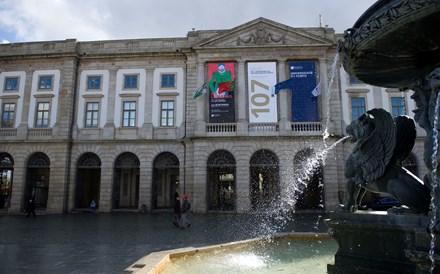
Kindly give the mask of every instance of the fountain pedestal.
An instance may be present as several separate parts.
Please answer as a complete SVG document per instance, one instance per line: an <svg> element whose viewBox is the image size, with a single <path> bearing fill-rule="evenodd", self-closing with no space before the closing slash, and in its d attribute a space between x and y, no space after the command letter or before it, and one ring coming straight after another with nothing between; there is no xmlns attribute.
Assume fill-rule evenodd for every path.
<svg viewBox="0 0 440 274"><path fill-rule="evenodd" d="M429 255L431 236L427 231L430 220L429 216L412 214L397 214L389 212L368 212L360 211L355 213L341 212L330 213L330 219L325 221L329 227L329 233L338 242L339 248L335 256L335 263L327 268L329 274L345 274L349 273L364 274L381 274L396 273L400 274L429 273L431 262ZM435 243L435 258L439 254L440 241L438 238ZM440 273L440 261L436 259L436 265L433 273Z"/></svg>

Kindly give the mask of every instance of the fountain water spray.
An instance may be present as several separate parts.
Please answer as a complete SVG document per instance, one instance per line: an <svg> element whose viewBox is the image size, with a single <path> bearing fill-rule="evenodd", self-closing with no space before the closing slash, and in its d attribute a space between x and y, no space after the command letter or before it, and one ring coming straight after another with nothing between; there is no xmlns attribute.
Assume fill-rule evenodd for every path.
<svg viewBox="0 0 440 274"><path fill-rule="evenodd" d="M434 253L436 236L435 232L435 228L437 221L437 208L435 199L438 186L438 176L437 171L438 163L437 159L438 149L438 129L439 125L440 105L440 96L437 96L436 100L434 120L433 131L433 149L431 157L432 170L431 175L431 179L432 183L431 188L431 212L432 216L431 221L429 228L431 236L430 248L429 252L429 256L431 263L430 273L433 273L435 266L435 262Z"/></svg>
<svg viewBox="0 0 440 274"><path fill-rule="evenodd" d="M327 108L326 113L326 119L324 128L323 137L324 145L326 145L326 139L328 139L329 135L328 131L328 127L330 119L330 101L332 93L332 88L337 69L337 67L339 59L339 50L337 50L331 67L331 74L329 82L327 88L326 104Z"/></svg>
<svg viewBox="0 0 440 274"><path fill-rule="evenodd" d="M285 195L282 200L274 201L271 206L254 212L255 223L259 226L252 229L255 237L264 237L268 240L281 229L285 227L289 221L292 221L294 217L291 213L293 213L297 200L297 194L303 191L309 180L313 175L317 168L324 165L329 151L351 136L344 136L330 146L326 146L321 150L316 153L305 158L301 163L301 168L296 170L295 175L294 173L295 180L292 182L284 189ZM319 214L314 228L318 229L321 216ZM323 185L320 181L318 187L322 189ZM323 201L321 196L321 207L323 208L322 202Z"/></svg>

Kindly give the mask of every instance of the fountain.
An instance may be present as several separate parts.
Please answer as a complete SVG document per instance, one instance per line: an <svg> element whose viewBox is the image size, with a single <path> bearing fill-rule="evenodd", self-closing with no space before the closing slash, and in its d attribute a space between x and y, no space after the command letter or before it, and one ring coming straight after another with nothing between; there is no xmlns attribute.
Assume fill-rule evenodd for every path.
<svg viewBox="0 0 440 274"><path fill-rule="evenodd" d="M363 157L374 155L376 163L359 164L359 151L353 151L354 156L346 162L347 189L350 197L345 205L339 207L336 212L332 213L327 223L330 232L340 245L335 255L335 263L328 266L328 273L440 273L440 242L435 236L440 230L439 219L440 194L437 171L439 162L438 139L440 104L438 94L440 86L440 37L438 29L440 22L440 0L379 0L370 7L344 35L344 40L339 43L339 50L344 68L351 75L368 84L384 87L415 90L412 98L416 103L415 120L427 133L424 151L424 161L430 173L425 176L423 181L410 179L411 174L399 184L393 181L393 176L385 175L392 169L399 169L394 150L395 144L389 143L389 137L394 140L393 129L388 130L390 135L376 137L376 143L381 145L383 151L379 155L373 151L363 150ZM395 210L382 214L362 213L356 212L358 199L365 190L370 190L390 193L409 207L409 211ZM347 130L354 135L368 131L368 127L373 126L368 118L374 118L377 112L364 116L365 125L350 125ZM404 141L408 146L405 150L411 150L414 136L406 136ZM391 121L382 120L376 122L385 128L393 127ZM361 174L360 169L365 169L371 174ZM356 144L354 148L362 151L361 145ZM394 188L388 188L394 183ZM351 166L358 166L357 170ZM404 146L399 147L404 150Z"/></svg>

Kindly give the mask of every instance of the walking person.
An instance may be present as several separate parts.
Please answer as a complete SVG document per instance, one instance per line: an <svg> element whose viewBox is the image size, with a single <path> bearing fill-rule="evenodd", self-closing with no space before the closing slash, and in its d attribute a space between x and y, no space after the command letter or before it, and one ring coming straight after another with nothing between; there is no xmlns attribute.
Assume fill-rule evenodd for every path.
<svg viewBox="0 0 440 274"><path fill-rule="evenodd" d="M179 225L181 218L181 205L179 196L177 192L176 192L174 204L174 219L173 224L177 227L179 227Z"/></svg>
<svg viewBox="0 0 440 274"><path fill-rule="evenodd" d="M180 228L185 229L185 228L189 228L191 226L191 222L187 219L187 215L190 209L191 209L191 205L188 199L189 199L188 193L183 195L183 200L181 208L181 213Z"/></svg>
<svg viewBox="0 0 440 274"><path fill-rule="evenodd" d="M31 199L28 202L26 211L27 213L26 218L27 218L31 215L29 214L33 214L34 219L36 217L35 210L35 203L33 198L29 198Z"/></svg>

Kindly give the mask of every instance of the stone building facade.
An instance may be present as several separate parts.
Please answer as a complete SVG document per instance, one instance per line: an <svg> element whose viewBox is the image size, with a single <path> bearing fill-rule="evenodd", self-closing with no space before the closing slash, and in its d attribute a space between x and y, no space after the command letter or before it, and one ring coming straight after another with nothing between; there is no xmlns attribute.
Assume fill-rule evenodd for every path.
<svg viewBox="0 0 440 274"><path fill-rule="evenodd" d="M49 213L64 213L86 208L95 199L100 212L145 208L149 211L172 207L175 192L189 194L195 212L223 211L230 212L245 212L279 203L287 210L302 209L331 210L344 199L345 183L343 172L344 159L349 152L349 144L343 144L327 151L328 146L344 135L344 128L349 119L348 85L341 86L340 72L335 65L337 40L342 37L329 28L294 28L263 18L257 19L228 30L194 30L178 38L121 40L80 42L73 40L20 43L0 45L0 105L2 113L2 124L0 128L0 153L4 192L4 209L12 214L23 211L29 198L35 198L38 207ZM276 95L268 95L270 87L255 80L251 68L269 65L273 70L262 69L261 73L273 74L276 83L289 80L294 62L305 62L313 67L316 83L321 85L321 94L304 96L316 103L316 116L297 118L310 108L307 103L293 97L296 93L283 89ZM221 96L214 100L208 86L204 95L193 99L194 92L211 79L210 68L224 64L234 71L232 100L226 100ZM260 119L267 112L273 113L269 120ZM227 112L226 120L214 120ZM224 104L233 104L230 108L221 109ZM266 103L274 104L265 110Z"/></svg>

